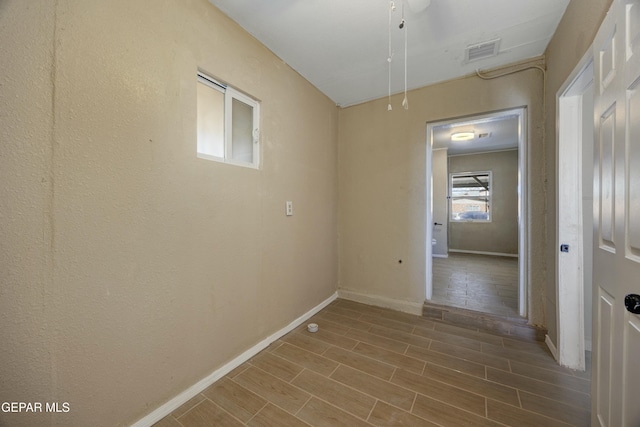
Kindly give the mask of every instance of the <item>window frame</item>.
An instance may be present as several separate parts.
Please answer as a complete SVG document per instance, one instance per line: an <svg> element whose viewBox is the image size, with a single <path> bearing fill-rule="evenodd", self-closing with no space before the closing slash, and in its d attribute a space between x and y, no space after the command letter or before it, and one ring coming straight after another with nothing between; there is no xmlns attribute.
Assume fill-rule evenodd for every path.
<svg viewBox="0 0 640 427"><path fill-rule="evenodd" d="M470 172L455 172L449 173L449 221L457 223L491 223L493 220L493 180L491 171L472 171ZM481 196L454 196L453 185L453 181L455 177L468 176L474 176L483 175L488 175L488 194L486 198L486 203L488 206L488 219L464 219L454 218L453 205L455 200L464 199L476 199L481 200L485 198ZM473 211L465 211L469 213Z"/></svg>
<svg viewBox="0 0 640 427"><path fill-rule="evenodd" d="M207 74L200 71L197 74L197 84L203 84L209 87L220 92L224 95L224 104L223 109L224 117L223 121L224 125L224 135L223 148L224 158L199 151L197 143L196 146L197 157L203 159L244 167L255 169L259 169L260 163L260 105L258 101L251 97L226 84L221 83ZM244 162L232 158L233 148L233 101L234 99L252 107L252 162Z"/></svg>

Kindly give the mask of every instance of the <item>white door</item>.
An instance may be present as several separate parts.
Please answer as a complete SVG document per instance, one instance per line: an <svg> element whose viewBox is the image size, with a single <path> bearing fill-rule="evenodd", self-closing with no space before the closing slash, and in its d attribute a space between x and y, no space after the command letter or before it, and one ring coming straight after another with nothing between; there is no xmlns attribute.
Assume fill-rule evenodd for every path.
<svg viewBox="0 0 640 427"><path fill-rule="evenodd" d="M592 386L592 426L640 426L640 315L632 313L625 308L625 296L640 293L640 0L615 0L594 41L595 79L594 210L593 294L594 308L594 340Z"/></svg>

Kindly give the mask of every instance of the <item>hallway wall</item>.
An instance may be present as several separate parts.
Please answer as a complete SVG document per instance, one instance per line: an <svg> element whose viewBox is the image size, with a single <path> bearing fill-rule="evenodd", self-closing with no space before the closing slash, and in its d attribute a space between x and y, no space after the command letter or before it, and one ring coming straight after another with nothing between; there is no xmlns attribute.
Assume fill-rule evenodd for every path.
<svg viewBox="0 0 640 427"><path fill-rule="evenodd" d="M450 222L449 227L450 235L449 239L450 249L518 255L518 150L453 156L449 157L449 173L461 172L492 171L491 202L491 222Z"/></svg>
<svg viewBox="0 0 640 427"><path fill-rule="evenodd" d="M22 1L0 1L0 182L0 325L0 401L69 402L70 412L59 414L1 414L0 424L15 426L52 425L56 426L129 425L334 294L337 284L337 109L335 104L206 0ZM196 158L196 75L198 67L261 100L262 169L254 170ZM294 202L294 217L285 217L285 200Z"/></svg>

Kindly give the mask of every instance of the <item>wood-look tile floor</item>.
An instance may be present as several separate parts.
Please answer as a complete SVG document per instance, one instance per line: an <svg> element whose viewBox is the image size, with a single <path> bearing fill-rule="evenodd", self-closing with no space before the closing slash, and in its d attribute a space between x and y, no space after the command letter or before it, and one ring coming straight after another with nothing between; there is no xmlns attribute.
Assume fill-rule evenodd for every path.
<svg viewBox="0 0 640 427"><path fill-rule="evenodd" d="M505 316L518 317L518 259L514 258L494 256L458 253L449 253L448 258L433 258L433 302L439 304Z"/></svg>
<svg viewBox="0 0 640 427"><path fill-rule="evenodd" d="M590 384L588 372L577 372L559 367L541 342L520 340L480 332L447 323L339 299L310 319L319 325L319 332L309 333L303 325L280 339L198 395L158 423L156 427L233 426L505 426L589 426Z"/></svg>

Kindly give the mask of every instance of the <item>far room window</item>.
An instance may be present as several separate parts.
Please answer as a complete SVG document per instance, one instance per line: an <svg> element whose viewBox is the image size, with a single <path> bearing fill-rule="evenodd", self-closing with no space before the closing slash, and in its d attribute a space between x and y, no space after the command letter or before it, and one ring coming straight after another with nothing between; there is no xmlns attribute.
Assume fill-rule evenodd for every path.
<svg viewBox="0 0 640 427"><path fill-rule="evenodd" d="M451 221L462 222L486 222L491 221L491 172L468 172L466 173L452 173L450 176L450 217Z"/></svg>
<svg viewBox="0 0 640 427"><path fill-rule="evenodd" d="M246 95L202 73L198 73L197 88L197 154L200 158L255 168L259 167L259 105L257 101Z"/></svg>

